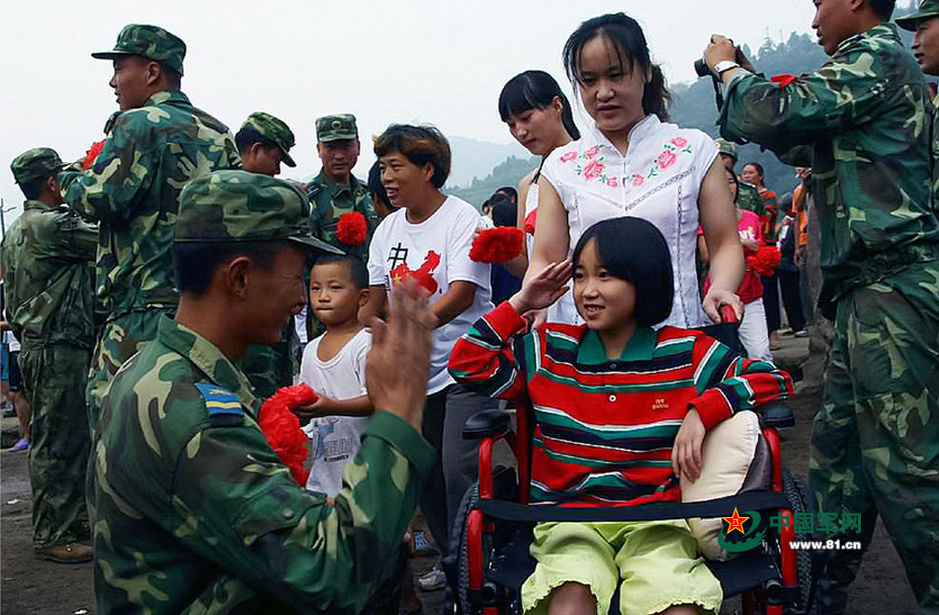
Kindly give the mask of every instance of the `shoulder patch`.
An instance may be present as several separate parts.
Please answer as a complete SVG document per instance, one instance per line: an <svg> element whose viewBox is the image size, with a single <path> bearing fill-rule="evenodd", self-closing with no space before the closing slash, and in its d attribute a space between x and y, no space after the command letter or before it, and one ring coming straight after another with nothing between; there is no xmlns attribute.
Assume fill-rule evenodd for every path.
<svg viewBox="0 0 939 615"><path fill-rule="evenodd" d="M194 384L205 400L206 409L211 424L216 426L231 425L240 425L243 421L244 410L240 401L236 395L225 389L211 383L204 382Z"/></svg>

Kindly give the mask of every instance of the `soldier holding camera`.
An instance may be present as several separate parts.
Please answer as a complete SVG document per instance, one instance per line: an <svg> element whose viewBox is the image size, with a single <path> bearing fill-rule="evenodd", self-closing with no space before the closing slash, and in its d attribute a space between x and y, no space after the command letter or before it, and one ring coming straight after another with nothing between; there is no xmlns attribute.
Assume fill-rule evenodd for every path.
<svg viewBox="0 0 939 615"><path fill-rule="evenodd" d="M939 228L931 203L930 134L933 112L923 77L889 21L894 7L893 0L815 0L817 13L812 25L830 59L814 73L770 81L740 63L740 53L726 37L713 35L704 60L722 84L721 133L727 139L754 141L774 151L785 163L813 166L814 193L821 223L822 300L835 320L835 333L822 408L813 423L810 481L823 513L862 513L862 542L867 548L879 513L904 563L913 590L923 612L939 606L939 474L935 471L939 448L939 376L935 367L939 348ZM846 587L858 572L862 551L831 551L820 598L825 612L841 613L846 606Z"/></svg>

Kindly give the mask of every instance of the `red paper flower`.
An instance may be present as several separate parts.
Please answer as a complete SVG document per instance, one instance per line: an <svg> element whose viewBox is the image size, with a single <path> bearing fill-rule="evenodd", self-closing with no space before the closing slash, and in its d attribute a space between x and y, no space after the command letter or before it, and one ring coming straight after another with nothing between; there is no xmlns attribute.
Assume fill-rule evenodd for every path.
<svg viewBox="0 0 939 615"><path fill-rule="evenodd" d="M756 253L746 257L746 263L753 271L762 276L772 276L780 261L781 255L778 249L772 246L760 246Z"/></svg>
<svg viewBox="0 0 939 615"><path fill-rule="evenodd" d="M259 425L269 444L284 464L288 466L295 481L303 488L306 484L309 471L303 466L308 453L307 443L308 437L302 430L298 418L290 410L313 404L319 397L306 383L292 386L283 387L263 403L259 416Z"/></svg>
<svg viewBox="0 0 939 615"><path fill-rule="evenodd" d="M368 230L366 220L363 214L354 211L343 214L339 219L337 227L336 236L343 244L354 246L363 245L366 239Z"/></svg>
<svg viewBox="0 0 939 615"><path fill-rule="evenodd" d="M484 230L478 233L474 239L469 256L474 262L489 263L503 263L516 257L521 253L524 236L524 232L518 228L503 226Z"/></svg>
<svg viewBox="0 0 939 615"><path fill-rule="evenodd" d="M798 78L794 75L790 74L779 74L771 76L771 81L776 84L779 89L784 88Z"/></svg>
<svg viewBox="0 0 939 615"><path fill-rule="evenodd" d="M92 167L95 161L102 150L104 145L104 140L93 142L86 154L86 157L83 163L83 169L86 170Z"/></svg>

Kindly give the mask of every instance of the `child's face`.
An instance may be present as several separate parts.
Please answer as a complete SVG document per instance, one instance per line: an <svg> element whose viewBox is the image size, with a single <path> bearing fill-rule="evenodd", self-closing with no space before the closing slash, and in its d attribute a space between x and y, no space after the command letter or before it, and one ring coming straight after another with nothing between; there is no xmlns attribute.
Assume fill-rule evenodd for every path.
<svg viewBox="0 0 939 615"><path fill-rule="evenodd" d="M612 276L600 262L595 240L590 240L581 252L579 261L576 265L573 275L573 290L576 307L590 329L598 331L613 331L634 323L636 302L635 287L631 282Z"/></svg>
<svg viewBox="0 0 939 615"><path fill-rule="evenodd" d="M349 265L345 263L329 263L320 265L314 265L311 272L310 287L310 306L315 316L327 326L333 326L357 319L358 311L366 295L366 290L357 288L351 279Z"/></svg>

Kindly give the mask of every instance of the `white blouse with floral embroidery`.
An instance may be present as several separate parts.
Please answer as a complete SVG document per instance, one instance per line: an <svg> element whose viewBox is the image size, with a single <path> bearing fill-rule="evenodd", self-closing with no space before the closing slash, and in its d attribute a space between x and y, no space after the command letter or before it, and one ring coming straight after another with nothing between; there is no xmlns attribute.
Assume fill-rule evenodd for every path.
<svg viewBox="0 0 939 615"><path fill-rule="evenodd" d="M635 126L629 134L629 147L624 157L597 128L587 131L580 140L554 150L545 162L541 174L556 190L568 215L571 252L585 230L599 221L620 216L636 216L652 222L663 234L670 249L674 271L675 293L671 315L663 324L685 327L700 327L710 322L701 307L696 272L696 232L699 225L698 196L702 181L718 153L713 140L704 132L663 122L651 114Z"/></svg>

